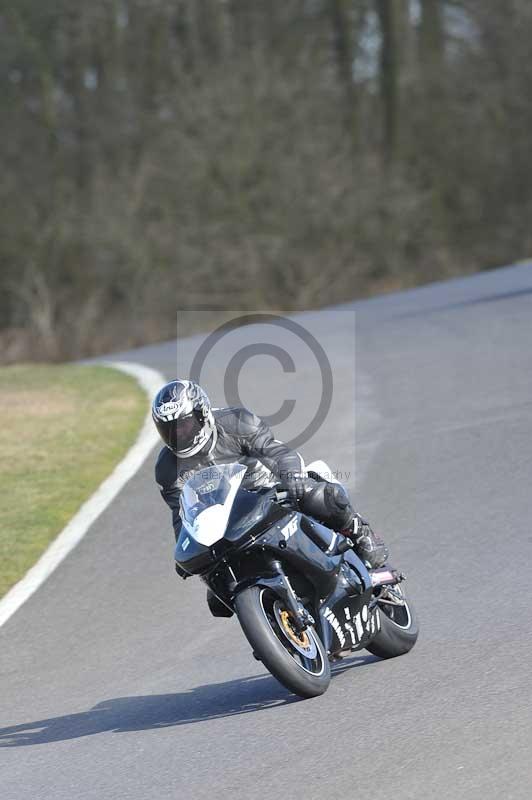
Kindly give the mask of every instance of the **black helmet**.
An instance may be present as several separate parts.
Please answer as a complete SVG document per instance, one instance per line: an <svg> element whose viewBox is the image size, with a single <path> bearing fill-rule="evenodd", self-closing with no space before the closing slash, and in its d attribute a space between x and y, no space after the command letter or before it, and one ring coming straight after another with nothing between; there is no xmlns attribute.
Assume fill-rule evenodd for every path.
<svg viewBox="0 0 532 800"><path fill-rule="evenodd" d="M210 402L208 396L198 384L187 380L175 380L162 387L155 397L152 406L152 417L159 433L166 446L178 457L183 458L196 454L206 445L215 430L215 425Z"/></svg>

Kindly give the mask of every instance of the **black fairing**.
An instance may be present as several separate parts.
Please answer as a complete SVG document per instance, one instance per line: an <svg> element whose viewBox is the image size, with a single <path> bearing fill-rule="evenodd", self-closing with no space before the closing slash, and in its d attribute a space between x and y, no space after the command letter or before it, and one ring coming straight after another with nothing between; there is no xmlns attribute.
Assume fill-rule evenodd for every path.
<svg viewBox="0 0 532 800"><path fill-rule="evenodd" d="M224 540L232 544L239 544L251 537L258 535L269 527L277 520L285 515L286 511L274 502L274 491L270 490L256 492L241 488L237 494L229 519Z"/></svg>
<svg viewBox="0 0 532 800"><path fill-rule="evenodd" d="M209 548L199 543L189 535L188 531L183 526L177 541L175 549L175 559L176 563L190 574L200 574L209 568L212 564L213 559Z"/></svg>
<svg viewBox="0 0 532 800"><path fill-rule="evenodd" d="M229 518L224 538L218 541L210 547L200 544L189 534L184 525L178 538L175 549L175 561L190 574L203 574L233 549L261 534L278 520L286 515L286 510L273 502L274 490L255 492L241 488L237 493Z"/></svg>
<svg viewBox="0 0 532 800"><path fill-rule="evenodd" d="M250 491L239 488L232 508L224 538L210 547L199 544L183 528L176 545L175 556L179 566L191 574L201 574L213 593L230 610L236 595L249 586L264 586L277 593L286 605L295 590L299 597L305 596L305 605L314 618L317 631L327 651L333 653L364 647L378 630L379 618L371 603L372 591L371 578L364 564L352 550L337 555L334 545L336 537L328 528L292 509L284 507L275 502L275 490Z"/></svg>

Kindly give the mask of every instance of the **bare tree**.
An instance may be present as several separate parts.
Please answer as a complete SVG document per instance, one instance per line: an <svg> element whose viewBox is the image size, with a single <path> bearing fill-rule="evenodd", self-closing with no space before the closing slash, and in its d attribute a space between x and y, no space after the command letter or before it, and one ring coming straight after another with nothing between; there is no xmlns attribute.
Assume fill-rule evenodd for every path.
<svg viewBox="0 0 532 800"><path fill-rule="evenodd" d="M399 73L400 69L399 54L400 45L399 38L399 19L400 5L404 0L376 0L377 13L379 20L381 41L380 52L380 89L383 119L383 144L385 163L389 166L395 159L398 141L399 129Z"/></svg>
<svg viewBox="0 0 532 800"><path fill-rule="evenodd" d="M523 258L532 248L532 161L530 157L532 62L532 4L526 0L421 0L413 15L407 0L111 0L56 0L52 3L0 0L0 80L4 109L0 125L0 345L2 358L73 357L174 335L175 307L187 308L193 325L195 305L210 302L215 316L228 307L295 310Z"/></svg>
<svg viewBox="0 0 532 800"><path fill-rule="evenodd" d="M444 26L443 22L444 0L420 0L421 17L419 28L419 42L420 58L422 70L421 75L423 79L431 84L431 90L440 81L443 74L444 36Z"/></svg>
<svg viewBox="0 0 532 800"><path fill-rule="evenodd" d="M347 127L355 148L358 142L357 101L353 74L354 66L354 48L352 38L352 25L351 14L353 3L349 0L328 0L333 33L334 48L339 79L345 95L345 118Z"/></svg>

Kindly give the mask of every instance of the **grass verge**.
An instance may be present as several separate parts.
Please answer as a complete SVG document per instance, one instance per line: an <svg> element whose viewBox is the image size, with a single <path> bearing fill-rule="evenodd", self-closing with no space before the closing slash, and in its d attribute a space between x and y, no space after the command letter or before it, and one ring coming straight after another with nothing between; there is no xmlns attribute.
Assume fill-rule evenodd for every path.
<svg viewBox="0 0 532 800"><path fill-rule="evenodd" d="M116 370L102 366L52 365L16 365L0 369L0 597L24 575L79 508L109 474L134 442L146 412L146 396L134 379Z"/></svg>

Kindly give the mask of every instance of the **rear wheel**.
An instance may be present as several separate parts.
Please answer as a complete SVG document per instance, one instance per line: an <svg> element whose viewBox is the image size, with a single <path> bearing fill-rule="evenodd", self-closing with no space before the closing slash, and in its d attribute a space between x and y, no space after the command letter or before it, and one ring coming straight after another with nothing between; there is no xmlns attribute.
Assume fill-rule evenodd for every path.
<svg viewBox="0 0 532 800"><path fill-rule="evenodd" d="M407 598L402 585L400 584L388 588L383 592L377 602L377 607L379 616L380 630L367 646L366 649L373 654L381 658L386 659L405 654L411 650L417 640L419 632L419 626L416 613L411 603Z"/></svg>
<svg viewBox="0 0 532 800"><path fill-rule="evenodd" d="M271 590L259 587L251 587L241 592L235 599L234 604L235 610L244 633L255 653L267 668L286 688L304 698L308 698L324 694L330 682L330 669L327 655L319 637L313 627L308 627L304 632L297 632L290 613Z"/></svg>

